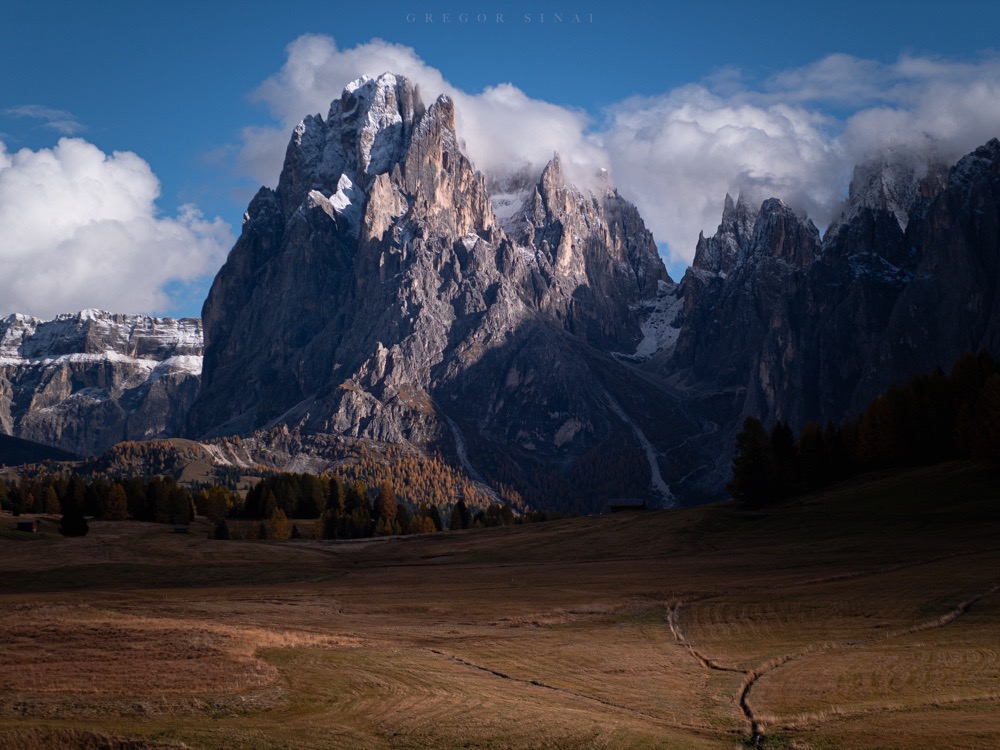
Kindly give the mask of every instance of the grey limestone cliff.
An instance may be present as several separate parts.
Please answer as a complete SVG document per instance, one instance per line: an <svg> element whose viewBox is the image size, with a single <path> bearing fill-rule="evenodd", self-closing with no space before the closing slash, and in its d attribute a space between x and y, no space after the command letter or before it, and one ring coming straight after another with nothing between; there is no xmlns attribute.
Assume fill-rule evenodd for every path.
<svg viewBox="0 0 1000 750"><path fill-rule="evenodd" d="M351 83L325 116L310 116L295 130L276 190L261 189L248 210L240 238L215 281L203 310L206 345L202 390L190 414L190 433L201 436L246 433L282 423L307 432L431 447L449 453L473 475L527 486L530 477L554 471L562 482L607 450L629 454L647 466L636 478L636 491L648 488L661 467L650 467L641 442L649 439L635 420L619 416L637 398L665 402L656 412L670 412L671 430L684 430L685 418L671 400L658 398L658 384L629 389L628 367L608 355L611 350L633 351L642 337L642 307L669 278L637 211L609 187L596 196L568 185L556 156L539 176L526 181L521 199L498 219L484 178L460 150L452 101L443 95L426 108L409 80L389 74Z"/></svg>
<svg viewBox="0 0 1000 750"><path fill-rule="evenodd" d="M176 435L182 431L187 410L197 394L201 368L202 341L200 320L159 318L139 315L118 315L92 309L46 321L23 315L12 315L0 321L0 432L85 455L97 453L124 439L138 440Z"/></svg>

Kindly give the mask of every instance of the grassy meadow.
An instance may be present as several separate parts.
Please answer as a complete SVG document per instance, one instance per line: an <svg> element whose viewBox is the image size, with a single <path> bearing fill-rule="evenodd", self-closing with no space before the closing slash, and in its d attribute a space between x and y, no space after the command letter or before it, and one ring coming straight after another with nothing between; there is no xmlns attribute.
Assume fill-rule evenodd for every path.
<svg viewBox="0 0 1000 750"><path fill-rule="evenodd" d="M0 748L617 748L955 749L1000 746L1000 481L969 464L950 464L911 472L869 476L770 510L749 512L725 505L668 512L636 513L414 537L338 542L303 540L284 542L214 541L197 522L187 536L150 523L93 521L88 537L63 540L49 519L37 536L18 533L10 515L0 517Z"/></svg>

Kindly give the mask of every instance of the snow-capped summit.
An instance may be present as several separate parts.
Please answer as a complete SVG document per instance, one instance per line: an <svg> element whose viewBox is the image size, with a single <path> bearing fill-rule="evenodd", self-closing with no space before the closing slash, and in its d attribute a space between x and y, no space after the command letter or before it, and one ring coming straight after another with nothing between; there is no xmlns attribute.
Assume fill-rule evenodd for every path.
<svg viewBox="0 0 1000 750"><path fill-rule="evenodd" d="M347 204L362 205L376 175L388 172L405 158L415 122L425 113L417 91L407 78L386 73L374 78L363 76L347 85L339 98L332 102L325 120L318 114L306 116L295 129L286 153L285 163L278 185L286 215L298 208L306 195L314 192L331 202L331 209L342 211ZM322 203L315 195L313 203Z"/></svg>

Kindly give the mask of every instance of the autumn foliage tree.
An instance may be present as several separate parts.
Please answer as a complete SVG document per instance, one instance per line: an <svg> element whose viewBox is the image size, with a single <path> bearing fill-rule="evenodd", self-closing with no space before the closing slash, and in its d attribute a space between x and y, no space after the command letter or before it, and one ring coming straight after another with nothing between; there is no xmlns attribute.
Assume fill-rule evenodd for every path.
<svg viewBox="0 0 1000 750"><path fill-rule="evenodd" d="M395 492L388 481L382 481L374 505L376 519L375 535L393 535L401 532L397 524L397 518L399 514Z"/></svg>
<svg viewBox="0 0 1000 750"><path fill-rule="evenodd" d="M269 520L269 537L276 540L288 540L291 536L291 526L282 508L276 507L272 513Z"/></svg>
<svg viewBox="0 0 1000 750"><path fill-rule="evenodd" d="M117 482L110 485L106 493L102 494L99 500L100 513L101 517L107 520L125 520L128 515L128 503L126 494L123 486Z"/></svg>

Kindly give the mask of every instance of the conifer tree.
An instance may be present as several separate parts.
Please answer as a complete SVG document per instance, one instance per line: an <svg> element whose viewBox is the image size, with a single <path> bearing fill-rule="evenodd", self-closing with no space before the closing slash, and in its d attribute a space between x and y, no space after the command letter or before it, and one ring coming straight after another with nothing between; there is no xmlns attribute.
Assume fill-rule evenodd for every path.
<svg viewBox="0 0 1000 750"><path fill-rule="evenodd" d="M170 479L169 501L170 507L170 515L169 522L176 524L188 524L194 518L194 512L192 498L189 492L185 489L177 485L175 481Z"/></svg>
<svg viewBox="0 0 1000 750"><path fill-rule="evenodd" d="M375 512L376 516L379 520L384 521L384 527L388 530L387 533L391 534L398 514L396 495L391 485L388 481L383 481L380 486L375 502Z"/></svg>
<svg viewBox="0 0 1000 750"><path fill-rule="evenodd" d="M971 424L970 446L972 458L978 462L988 466L1000 467L1000 374L994 373L986 379L976 400L975 418Z"/></svg>
<svg viewBox="0 0 1000 750"><path fill-rule="evenodd" d="M278 540L286 540L290 538L291 534L291 527L286 515L282 509L278 506L272 513L270 517L270 538Z"/></svg>
<svg viewBox="0 0 1000 750"><path fill-rule="evenodd" d="M330 477L326 507L337 513L341 513L345 510L346 504L346 489L343 481L338 474Z"/></svg>
<svg viewBox="0 0 1000 750"><path fill-rule="evenodd" d="M450 519L449 528L453 530L470 528L472 523L472 517L463 497L454 506Z"/></svg>
<svg viewBox="0 0 1000 750"><path fill-rule="evenodd" d="M370 517L370 509L367 494L367 488L363 481L357 479L346 492L345 509L349 513L353 513L357 510L363 508L367 511Z"/></svg>
<svg viewBox="0 0 1000 750"><path fill-rule="evenodd" d="M773 426L770 434L771 450L774 469L772 491L776 499L786 498L798 491L799 479L799 473L798 458L794 436L787 423L780 421Z"/></svg>
<svg viewBox="0 0 1000 750"><path fill-rule="evenodd" d="M89 525L84 514L83 505L81 504L67 507L60 521L59 531L63 536L72 537L81 537L86 535L89 530Z"/></svg>
<svg viewBox="0 0 1000 750"><path fill-rule="evenodd" d="M437 505L431 505L427 514L434 526L436 531L442 531L443 527L443 521L441 517L440 511Z"/></svg>
<svg viewBox="0 0 1000 750"><path fill-rule="evenodd" d="M774 461L770 439L759 419L748 417L744 421L743 428L736 438L736 451L733 461L733 476L727 488L734 497L748 507L754 508L761 507L771 500L773 491Z"/></svg>
<svg viewBox="0 0 1000 750"><path fill-rule="evenodd" d="M106 520L126 520L128 512L128 505L126 493L122 485L116 482L111 485L101 496L100 501L100 509L101 517Z"/></svg>
<svg viewBox="0 0 1000 750"><path fill-rule="evenodd" d="M45 489L43 495L43 507L42 512L48 515L58 515L61 511L61 507L55 487L50 482Z"/></svg>
<svg viewBox="0 0 1000 750"><path fill-rule="evenodd" d="M73 473L67 483L64 495L60 498L60 502L63 513L65 514L68 508L78 508L82 514L86 497L86 486L79 474Z"/></svg>
<svg viewBox="0 0 1000 750"><path fill-rule="evenodd" d="M265 490L263 498L263 502L261 510L263 517L270 518L279 507L275 492L270 488Z"/></svg>
<svg viewBox="0 0 1000 750"><path fill-rule="evenodd" d="M412 515L407 507L402 503L397 503L396 510L396 517L394 534L402 534L410 523L412 518Z"/></svg>
<svg viewBox="0 0 1000 750"><path fill-rule="evenodd" d="M162 477L153 477L148 481L146 492L150 518L157 523L171 523L171 504L170 489Z"/></svg>
<svg viewBox="0 0 1000 750"><path fill-rule="evenodd" d="M153 520L153 516L149 506L147 495L147 485L143 478L138 476L135 476L128 479L125 484L129 514L133 519L147 521Z"/></svg>
<svg viewBox="0 0 1000 750"><path fill-rule="evenodd" d="M322 527L321 530L321 536L325 539L338 539L340 527L342 523L342 517L340 514L328 509L321 518Z"/></svg>
<svg viewBox="0 0 1000 750"><path fill-rule="evenodd" d="M303 479L304 487L299 507L299 516L303 518L318 518L325 507L327 491L325 485L325 479L317 476L307 475Z"/></svg>
<svg viewBox="0 0 1000 750"><path fill-rule="evenodd" d="M830 461L821 425L817 422L809 422L803 428L798 441L798 452L800 463L801 478L805 488L811 490L825 486L829 481Z"/></svg>

